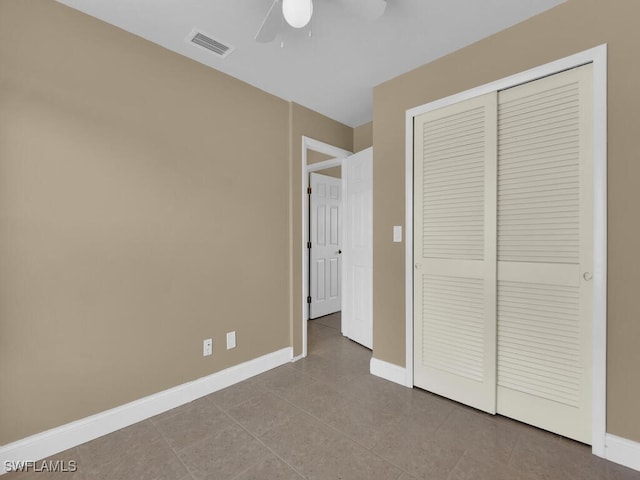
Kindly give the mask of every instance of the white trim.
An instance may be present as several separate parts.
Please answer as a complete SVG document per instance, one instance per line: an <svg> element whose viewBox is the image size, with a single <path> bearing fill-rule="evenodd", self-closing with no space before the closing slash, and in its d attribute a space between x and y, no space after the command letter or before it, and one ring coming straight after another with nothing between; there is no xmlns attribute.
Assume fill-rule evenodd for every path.
<svg viewBox="0 0 640 480"><path fill-rule="evenodd" d="M28 437L0 447L0 475L6 473L5 461L33 461L42 459L141 421L227 387L291 361L293 351L291 346L282 349L204 377L99 413Z"/></svg>
<svg viewBox="0 0 640 480"><path fill-rule="evenodd" d="M336 167L341 167L343 162L343 158L335 158L324 161L315 163L307 166L307 173L318 172L329 168Z"/></svg>
<svg viewBox="0 0 640 480"><path fill-rule="evenodd" d="M297 356L291 359L291 363L294 363L298 361L303 359L305 357L302 354Z"/></svg>
<svg viewBox="0 0 640 480"><path fill-rule="evenodd" d="M406 383L406 369L400 366L372 357L370 361L370 373L373 375L404 386Z"/></svg>
<svg viewBox="0 0 640 480"><path fill-rule="evenodd" d="M413 123L414 117L433 110L484 94L505 89L586 64L593 63L594 87L594 141L593 150L594 172L594 246L593 325L592 330L593 344L592 439L592 454L605 457L606 415L606 340L607 236L607 45L599 46L541 66L420 106L407 110L406 115L405 179L406 211L405 287L406 335L406 386L413 387Z"/></svg>
<svg viewBox="0 0 640 480"><path fill-rule="evenodd" d="M302 325L302 358L307 357L307 321L309 317L307 300L308 292L308 250L306 246L309 240L308 235L308 211L309 205L307 191L309 172L316 171L337 166L341 166L343 159L352 154L351 152L302 135L301 175L302 235L302 270L302 299L301 319ZM316 163L311 165L307 165L307 150L315 151L335 158L325 161Z"/></svg>
<svg viewBox="0 0 640 480"><path fill-rule="evenodd" d="M635 470L640 471L640 443L626 439L610 434L606 434L605 441L606 454L605 458L611 461Z"/></svg>
<svg viewBox="0 0 640 480"><path fill-rule="evenodd" d="M414 358L413 325L413 272L414 268L413 263L413 191L414 187L413 182L414 177L413 164L413 153L414 119L416 115L407 110L405 127L406 135L405 154L406 158L405 165L405 274L405 317L406 341L405 348L406 352L405 367L406 374L405 385L409 388L413 388L414 384L413 365Z"/></svg>
<svg viewBox="0 0 640 480"><path fill-rule="evenodd" d="M593 383L592 388L592 453L600 457L605 457L606 417L606 407L607 391L606 387L607 337L607 236L608 229L607 210L607 103L607 46L603 45L593 50L593 87L594 91L593 108L594 123L593 152L594 169L593 174L593 243L594 253L593 266L594 270L593 283L592 366Z"/></svg>

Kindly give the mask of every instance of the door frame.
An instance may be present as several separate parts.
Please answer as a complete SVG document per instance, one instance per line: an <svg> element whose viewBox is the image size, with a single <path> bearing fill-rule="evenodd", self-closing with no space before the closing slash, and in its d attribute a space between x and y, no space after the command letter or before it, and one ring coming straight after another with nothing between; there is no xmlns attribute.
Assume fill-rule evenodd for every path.
<svg viewBox="0 0 640 480"><path fill-rule="evenodd" d="M460 93L452 95L406 111L405 206L406 217L405 222L405 297L406 359L405 384L412 389L414 380L413 323L413 154L414 117L430 111L484 94L509 88L586 64L593 63L593 85L594 89L593 108L593 241L593 307L592 332L592 454L605 458L606 422L606 400L607 266L607 44L593 48Z"/></svg>
<svg viewBox="0 0 640 480"><path fill-rule="evenodd" d="M309 293L309 275L308 271L309 253L307 247L307 243L309 240L309 198L307 192L309 173L321 170L342 165L344 159L353 153L351 152L317 140L306 136L302 136L301 175L301 180L302 230L302 284L302 309L301 313L302 331L302 354L292 360L294 361L307 356L307 321L309 317L309 306L307 303L307 297ZM307 152L310 150L334 157L333 159L307 165ZM340 221L342 224L342 217Z"/></svg>

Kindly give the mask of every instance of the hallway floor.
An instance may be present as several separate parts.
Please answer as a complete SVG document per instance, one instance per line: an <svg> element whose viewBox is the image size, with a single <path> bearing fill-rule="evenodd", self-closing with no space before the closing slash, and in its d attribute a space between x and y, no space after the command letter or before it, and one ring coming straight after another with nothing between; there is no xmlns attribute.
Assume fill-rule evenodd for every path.
<svg viewBox="0 0 640 480"><path fill-rule="evenodd" d="M289 479L400 480L422 479L439 480L640 480L640 473L592 456L589 447L499 416L491 416L418 389L409 389L369 375L370 351L341 336L339 313L308 322L309 356L301 361L280 367L229 388L57 455L54 460L77 460L80 469L75 473L52 473L8 474L6 479L119 479L198 480L202 479L267 480Z"/></svg>

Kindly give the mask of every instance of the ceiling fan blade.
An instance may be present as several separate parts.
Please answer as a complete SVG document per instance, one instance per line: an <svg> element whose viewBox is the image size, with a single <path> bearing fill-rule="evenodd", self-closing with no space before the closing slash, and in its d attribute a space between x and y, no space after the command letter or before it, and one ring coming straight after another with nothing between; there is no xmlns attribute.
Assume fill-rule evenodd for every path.
<svg viewBox="0 0 640 480"><path fill-rule="evenodd" d="M386 0L339 0L343 5L354 14L366 20L371 21L378 19L384 14L387 4Z"/></svg>
<svg viewBox="0 0 640 480"><path fill-rule="evenodd" d="M262 43L267 43L273 41L282 28L283 18L282 9L280 5L280 0L274 0L272 5L255 37L255 40Z"/></svg>

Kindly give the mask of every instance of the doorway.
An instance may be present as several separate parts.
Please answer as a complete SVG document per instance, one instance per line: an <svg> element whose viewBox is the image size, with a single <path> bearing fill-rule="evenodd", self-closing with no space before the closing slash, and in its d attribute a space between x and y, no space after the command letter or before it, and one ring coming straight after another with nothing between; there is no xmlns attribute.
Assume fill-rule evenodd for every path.
<svg viewBox="0 0 640 480"><path fill-rule="evenodd" d="M371 311L372 287L372 161L373 157L371 148L354 155L349 152L303 136L302 169L302 237L303 241L302 256L302 354L300 358L308 356L308 319L327 314L339 315L342 334L370 349L372 345L372 324ZM332 240L328 254L320 260L325 266L312 272L313 233L310 227L310 212L311 200L308 189L311 175L321 179L328 173L334 180L325 181L324 193L326 198L330 183L335 183L336 177L340 176L341 188L338 195L342 200L342 214L332 220L326 207L320 216L327 222L335 220L338 226L337 237ZM311 307L314 303L313 291L310 285L310 274L315 274L315 280L324 284L323 298L329 298L327 290L337 283L326 282L327 272L331 273L331 269L326 267L333 259L335 267L334 272L339 272L338 279L340 294L339 308L347 307L348 317L335 312L335 305L326 311L322 311L321 302L316 302L317 308L312 316ZM318 271L324 274L318 279ZM328 319L335 323L335 319Z"/></svg>
<svg viewBox="0 0 640 480"><path fill-rule="evenodd" d="M302 283L302 308L299 316L302 327L302 353L298 358L305 358L308 353L308 327L307 323L310 317L310 287L309 283L310 275L310 251L308 247L310 240L310 199L308 191L311 172L331 171L336 172L342 168L343 160L349 156L351 152L311 138L303 136L302 141L301 170L301 186L302 196L301 200L302 210L302 273L301 277Z"/></svg>

